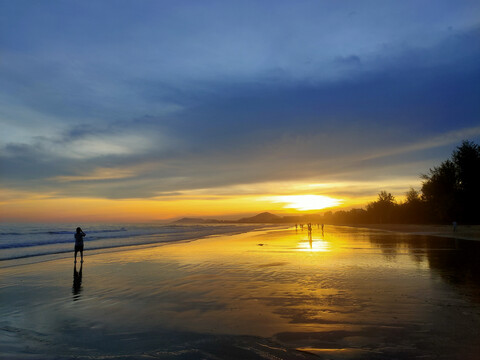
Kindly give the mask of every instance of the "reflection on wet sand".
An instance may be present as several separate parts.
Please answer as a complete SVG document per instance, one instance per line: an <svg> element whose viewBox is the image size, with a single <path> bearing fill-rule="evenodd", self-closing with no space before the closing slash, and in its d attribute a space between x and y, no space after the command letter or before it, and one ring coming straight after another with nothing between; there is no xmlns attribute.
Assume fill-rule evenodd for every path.
<svg viewBox="0 0 480 360"><path fill-rule="evenodd" d="M325 251L329 251L329 243L325 241L320 237L316 236L314 237L310 231L308 234L308 240L303 241L299 241L297 250L300 251L307 251L314 252Z"/></svg>
<svg viewBox="0 0 480 360"><path fill-rule="evenodd" d="M82 281L83 261L80 265L80 267L78 271L77 270L77 263L75 262L74 264L73 281L72 291L73 295L73 300L76 301L80 299L80 293L82 289Z"/></svg>
<svg viewBox="0 0 480 360"><path fill-rule="evenodd" d="M82 349L82 345L65 338L63 324L70 324L70 332L75 339L88 335L91 340L82 356L92 349L102 354L132 354L131 344L136 343L143 353L154 358L163 351L184 351L192 357L192 349L200 349L207 359L214 358L212 344L229 344L230 348L250 349L250 358L262 351L269 355L286 358L305 358L290 350L298 349L304 354L318 354L333 359L357 358L372 359L428 357L450 359L473 359L480 350L478 341L480 326L478 243L422 236L404 235L354 228L329 226L326 232L289 229L259 231L231 236L212 237L194 242L89 256L89 281L86 290L81 285L81 268L74 272L74 313L68 305L51 304L52 290L41 292L37 286L32 286L32 297L43 306L20 309L31 318L56 319L49 324L34 323L38 327L54 329L48 336L60 347ZM18 297L14 287L7 287L5 299ZM1 314L11 318L17 309L7 309ZM37 264L39 277L49 274ZM24 284L18 291L26 295L30 289ZM52 262L48 268L61 267L61 262ZM59 294L72 283L69 275L69 284L59 288ZM197 344L185 339L199 339ZM230 358L227 353L219 358ZM115 344L114 350L108 344Z"/></svg>
<svg viewBox="0 0 480 360"><path fill-rule="evenodd" d="M480 303L480 260L480 246L479 242L467 240L462 240L437 237L437 238L419 235L415 236L408 236L401 234L395 234L388 237L376 235L371 238L371 242L382 250L387 259L395 260L397 255L408 253L412 260L417 263L425 263L432 272L441 276L444 281L459 288L462 292L466 291L471 295L471 299Z"/></svg>
<svg viewBox="0 0 480 360"><path fill-rule="evenodd" d="M478 275L478 266L470 260L476 258L462 252L454 240L360 231L339 227L325 235L318 232L273 232L257 235L265 246L253 249L248 238L232 241L229 247L222 250L222 261L213 258L217 244L215 240L194 244L193 257L180 251L170 255L187 268L194 264L193 268L216 268L222 271L214 278L228 290L219 294L214 286L208 286L201 280L203 290L208 289L209 297L236 310L229 319L217 319L212 312L201 321L216 323L227 329L235 326L241 331L264 335L270 333L283 343L300 348L307 345L334 358L342 358L348 354L370 354L365 358L375 358L378 353L407 358L411 356L449 353L452 357L451 347L461 344L464 350L459 351L468 358L472 346L476 348L480 312L473 295L478 289L478 284L471 282L459 292L440 280L459 277L458 272L471 277ZM464 267L450 264L457 257L465 259ZM444 324L452 320L455 333ZM470 251L473 255L480 245L475 243ZM461 313L470 320L458 318ZM258 263L257 267L251 268L251 263ZM418 344L419 348L412 347L412 343Z"/></svg>

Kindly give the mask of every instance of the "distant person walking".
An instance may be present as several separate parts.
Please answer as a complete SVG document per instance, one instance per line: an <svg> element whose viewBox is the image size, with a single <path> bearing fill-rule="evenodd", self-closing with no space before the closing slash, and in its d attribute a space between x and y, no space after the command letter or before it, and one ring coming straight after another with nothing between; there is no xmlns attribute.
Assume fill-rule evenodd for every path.
<svg viewBox="0 0 480 360"><path fill-rule="evenodd" d="M83 239L86 235L82 230L80 227L77 227L75 235L74 234L75 240L75 262L76 264L77 254L80 250L81 257L81 261L83 264L83 257L84 243Z"/></svg>
<svg viewBox="0 0 480 360"><path fill-rule="evenodd" d="M453 232L456 232L457 226L457 222L455 221L454 220L452 224L453 226Z"/></svg>

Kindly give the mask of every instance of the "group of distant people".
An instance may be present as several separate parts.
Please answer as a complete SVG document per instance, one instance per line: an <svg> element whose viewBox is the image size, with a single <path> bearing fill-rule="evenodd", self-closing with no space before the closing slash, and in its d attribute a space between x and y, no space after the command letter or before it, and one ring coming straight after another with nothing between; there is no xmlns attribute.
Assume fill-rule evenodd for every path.
<svg viewBox="0 0 480 360"><path fill-rule="evenodd" d="M295 224L295 228L297 231L299 226L302 231L303 231L304 227L304 224L300 223L302 224ZM309 223L307 225L308 232L311 233L312 231L312 225L313 224ZM321 224L321 230L323 234L324 231L324 224ZM319 229L320 228L320 224L317 223L317 229Z"/></svg>

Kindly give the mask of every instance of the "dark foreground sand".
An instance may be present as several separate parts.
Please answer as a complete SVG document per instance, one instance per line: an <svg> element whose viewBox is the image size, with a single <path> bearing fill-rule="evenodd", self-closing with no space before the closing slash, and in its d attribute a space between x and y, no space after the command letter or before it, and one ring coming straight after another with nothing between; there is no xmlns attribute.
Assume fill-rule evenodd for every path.
<svg viewBox="0 0 480 360"><path fill-rule="evenodd" d="M327 226L324 234L315 229L311 238L304 232L282 229L208 238L192 242L93 254L86 253L84 266L75 268L72 259L60 259L31 264L0 268L0 347L3 359L368 359L477 359L480 352L480 243L476 242L355 228Z"/></svg>

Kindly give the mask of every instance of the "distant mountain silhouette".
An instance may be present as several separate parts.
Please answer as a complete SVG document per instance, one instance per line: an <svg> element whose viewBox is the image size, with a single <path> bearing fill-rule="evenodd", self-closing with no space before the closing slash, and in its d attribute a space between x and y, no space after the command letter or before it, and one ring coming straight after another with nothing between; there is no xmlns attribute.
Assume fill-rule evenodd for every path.
<svg viewBox="0 0 480 360"><path fill-rule="evenodd" d="M248 217L238 220L238 222L243 223L274 223L282 221L282 218L278 216L268 212L263 212L252 217Z"/></svg>
<svg viewBox="0 0 480 360"><path fill-rule="evenodd" d="M303 216L286 216L282 217L268 212L264 212L251 217L245 217L238 220L223 220L213 219L193 218L185 217L178 220L172 222L172 224L220 224L243 223L290 223L314 221L310 215L309 217Z"/></svg>

